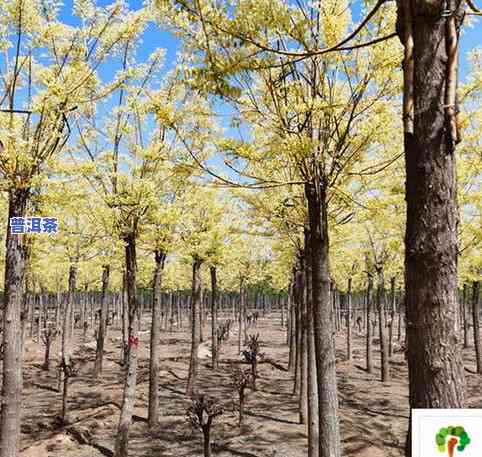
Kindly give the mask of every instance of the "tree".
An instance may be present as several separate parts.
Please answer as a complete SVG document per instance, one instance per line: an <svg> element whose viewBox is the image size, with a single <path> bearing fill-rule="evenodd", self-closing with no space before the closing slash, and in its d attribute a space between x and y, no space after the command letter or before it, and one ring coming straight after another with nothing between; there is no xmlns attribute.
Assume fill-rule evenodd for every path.
<svg viewBox="0 0 482 457"><path fill-rule="evenodd" d="M102 281L101 304L101 310L100 314L98 331L97 335L96 356L94 370L94 378L97 378L101 374L103 366L103 361L104 345L107 327L108 311L107 293L110 270L110 265L103 265Z"/></svg>
<svg viewBox="0 0 482 457"><path fill-rule="evenodd" d="M482 350L480 338L480 315L479 292L479 281L473 281L472 304L473 326L474 339L474 343L476 359L476 370L478 374L482 374Z"/></svg>
<svg viewBox="0 0 482 457"><path fill-rule="evenodd" d="M182 250L192 264L191 317L192 334L191 345L191 351L188 380L186 390L188 396L195 396L198 371L198 350L200 342L201 316L201 267L212 251L212 236L218 224L220 224L223 216L224 208L221 202L217 201L215 189L196 186L196 191L186 194L183 203L183 211L185 216L180 223L180 236L183 245Z"/></svg>
<svg viewBox="0 0 482 457"><path fill-rule="evenodd" d="M74 27L60 22L58 8L48 8L35 1L15 0L2 10L2 40L14 49L13 58L6 52L7 60L2 68L3 94L0 99L3 107L0 122L7 132L2 141L1 171L7 185L2 189L9 194L9 218L24 216L30 197L39 183L37 179L45 170L46 164L62 150L70 134L68 115L75 109L82 110L91 98L104 96L97 83L95 74L122 34L116 27L121 13L118 3L107 9L90 7L86 17L80 8L74 8L81 20L81 25ZM22 346L20 342L20 311L23 298L26 253L24 248L25 236L12 235L8 223L6 241L5 301L4 314L4 372L1 396L5 399L0 419L0 456L5 457L17 456L17 447L20 427ZM19 110L16 104L21 97L28 103L28 110ZM76 45L80 36L82 45Z"/></svg>
<svg viewBox="0 0 482 457"><path fill-rule="evenodd" d="M405 240L405 274L407 338L410 394L410 407L415 408L461 408L465 405L466 388L462 357L454 324L458 312L457 295L457 226L458 222L455 153L455 148L460 139L457 123L457 71L458 39L464 8L464 1L450 1L447 6L442 2L417 1L413 2L398 2L397 30L405 49L404 72L404 117L407 217ZM418 21L423 17L443 18L436 21ZM408 436L406 451L407 456L411 455ZM452 13L444 16L443 9L447 9Z"/></svg>
<svg viewBox="0 0 482 457"><path fill-rule="evenodd" d="M203 436L203 443L204 457L211 457L211 427L215 418L223 414L223 408L215 399L209 398L203 395L201 395L193 400L192 404L188 409L186 414L188 420L193 427L201 429Z"/></svg>

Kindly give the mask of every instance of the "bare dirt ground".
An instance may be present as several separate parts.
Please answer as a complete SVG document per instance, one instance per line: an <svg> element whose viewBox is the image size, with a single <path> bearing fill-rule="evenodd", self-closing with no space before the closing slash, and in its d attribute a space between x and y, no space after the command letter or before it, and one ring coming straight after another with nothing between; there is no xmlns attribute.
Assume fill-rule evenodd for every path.
<svg viewBox="0 0 482 457"><path fill-rule="evenodd" d="M61 410L61 393L57 391L58 341L53 345L51 371L42 371L43 347L29 338L26 344L24 359L24 394L21 443L22 457L99 457L112 455L122 393L122 369L118 363L121 347L121 333L117 325L109 326L103 376L97 381L91 379L95 354L93 333L90 329L85 345L82 341L81 331L77 329L73 345L75 357L81 366L78 376L71 381L69 403L71 427L59 427L57 418ZM234 395L230 388L230 367L238 360L236 327L222 349L220 369L216 371L211 370L209 357L200 362L199 390L220 399L226 409L224 414L215 421L213 428L213 455L221 457L301 457L307 455L306 426L298 424L297 401L292 395L293 375L286 370L288 355L285 330L278 320L266 317L259 319L257 328L251 328L249 333L259 333L263 351L273 363L260 363L259 369L258 392L249 392L246 404L245 424L241 431L237 425L237 412L233 407ZM341 331L337 336L337 362L342 437L344 456L375 457L397 457L402 456L409 411L408 406L407 370L403 353L396 353L391 362L391 383L380 383L378 347L375 343L375 371L371 376L365 372L364 337L354 332L354 362L350 368L344 360L345 336ZM130 436L130 457L183 456L202 456L201 432L191 429L184 416L190 403L184 394L188 371L191 332L187 328L162 333L162 359L160 375L160 402L161 420L157 430L149 431L147 423L149 324L147 316L143 323L139 346L140 353L137 398ZM482 407L482 393L479 376L475 375L473 349L468 348L465 355L470 407ZM209 339L209 326L204 327L205 340Z"/></svg>

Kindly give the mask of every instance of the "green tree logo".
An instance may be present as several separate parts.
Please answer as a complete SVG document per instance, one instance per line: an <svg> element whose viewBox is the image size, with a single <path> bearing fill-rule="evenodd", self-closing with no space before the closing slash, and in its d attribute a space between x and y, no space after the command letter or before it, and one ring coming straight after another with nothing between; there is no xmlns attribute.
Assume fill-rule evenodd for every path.
<svg viewBox="0 0 482 457"><path fill-rule="evenodd" d="M435 437L436 444L438 448L439 452L445 452L445 448L447 444L448 457L454 457L454 448L458 443L457 451L462 452L465 448L471 441L467 433L462 426L450 426L445 428L441 428Z"/></svg>

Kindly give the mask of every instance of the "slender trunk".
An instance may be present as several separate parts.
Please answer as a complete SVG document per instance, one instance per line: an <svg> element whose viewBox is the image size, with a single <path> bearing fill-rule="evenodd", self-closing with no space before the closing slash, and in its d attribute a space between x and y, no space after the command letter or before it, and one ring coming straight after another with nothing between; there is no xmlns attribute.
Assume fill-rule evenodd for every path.
<svg viewBox="0 0 482 457"><path fill-rule="evenodd" d="M178 330L181 330L182 326L181 309L181 296L179 292L176 296L176 315Z"/></svg>
<svg viewBox="0 0 482 457"><path fill-rule="evenodd" d="M351 365L352 361L352 332L351 317L352 309L351 298L352 279L351 276L348 280L347 303L346 325L347 333L347 360Z"/></svg>
<svg viewBox="0 0 482 457"><path fill-rule="evenodd" d="M293 395L299 395L300 391L301 367L302 352L301 331L301 304L300 306L301 287L302 281L301 276L301 272L298 268L295 273L295 287L294 291L295 311L295 332L294 343L296 348L295 357L294 378Z"/></svg>
<svg viewBox="0 0 482 457"><path fill-rule="evenodd" d="M295 370L296 354L296 342L295 335L296 331L294 294L293 293L294 288L293 283L289 289L289 314L290 312L289 321L289 326L288 339L289 349L288 369L291 373Z"/></svg>
<svg viewBox="0 0 482 457"><path fill-rule="evenodd" d="M279 301L281 316L281 327L284 328L285 324L285 300L280 295L279 300Z"/></svg>
<svg viewBox="0 0 482 457"><path fill-rule="evenodd" d="M106 335L108 314L107 299L107 293L110 270L110 265L103 265L102 281L101 306L97 339L95 364L94 371L94 378L98 378L102 372L103 366L104 347Z"/></svg>
<svg viewBox="0 0 482 457"><path fill-rule="evenodd" d="M244 407L245 395L244 388L241 388L240 392L239 393L239 413L238 424L239 428L241 428L243 423L244 413Z"/></svg>
<svg viewBox="0 0 482 457"><path fill-rule="evenodd" d="M307 337L306 324L308 319L307 315L306 298L306 274L304 254L300 262L303 266L300 276L300 300L299 304L300 308L300 376L299 416L299 420L300 424L306 424L308 413L307 409L308 395L308 388L307 384L308 378L308 362Z"/></svg>
<svg viewBox="0 0 482 457"><path fill-rule="evenodd" d="M341 457L341 445L338 414L338 402L335 355L333 321L331 312L330 297L329 248L326 196L325 189L318 187L313 183L305 185L308 207L310 229L312 276L312 296L314 311L315 346L319 407L319 457Z"/></svg>
<svg viewBox="0 0 482 457"><path fill-rule="evenodd" d="M403 320L404 310L405 295L404 294L399 297L398 308L398 324L397 335L397 339L400 343L401 340L402 332L402 324Z"/></svg>
<svg viewBox="0 0 482 457"><path fill-rule="evenodd" d="M378 270L377 305L379 326L379 337L380 341L381 363L381 382L387 382L390 380L390 374L388 352L388 345L385 321L385 307L386 309L383 272L380 267Z"/></svg>
<svg viewBox="0 0 482 457"><path fill-rule="evenodd" d="M51 342L52 341L48 340L46 342L44 360L43 369L47 371L49 370L50 366L50 354Z"/></svg>
<svg viewBox="0 0 482 457"><path fill-rule="evenodd" d="M211 453L210 434L210 425L206 425L202 427L203 433L203 439L204 453L204 457L211 457Z"/></svg>
<svg viewBox="0 0 482 457"><path fill-rule="evenodd" d="M247 304L246 295L247 295L246 291L243 291L242 310L243 329L244 331L244 344L246 345L248 341L248 336L247 332L248 328L247 323Z"/></svg>
<svg viewBox="0 0 482 457"><path fill-rule="evenodd" d="M464 341L463 348L465 349L469 347L469 333L468 329L467 308L467 284L464 284L463 287L462 297L461 310L463 326L463 337Z"/></svg>
<svg viewBox="0 0 482 457"><path fill-rule="evenodd" d="M60 316L62 305L62 294L60 290L58 290L56 294L56 304L55 313L56 329L59 329L60 327Z"/></svg>
<svg viewBox="0 0 482 457"><path fill-rule="evenodd" d="M479 281L474 281L473 284L472 307L473 321L473 334L476 359L476 370L478 374L482 374L482 357L480 335L480 315L479 292Z"/></svg>
<svg viewBox="0 0 482 457"><path fill-rule="evenodd" d="M23 235L10 234L10 218L17 217L24 217L28 198L28 190L10 190L9 195L9 207L6 240L6 251L3 314L3 369L2 392L2 404L0 420L0 457L16 457L20 432L21 408L22 370L21 311L24 289L24 280L26 265L26 253Z"/></svg>
<svg viewBox="0 0 482 457"><path fill-rule="evenodd" d="M238 336L238 354L242 353L241 352L241 338L243 326L243 320L242 311L244 308L244 290L243 285L244 281L245 280L241 279L240 284L239 304L238 317L238 329L239 327Z"/></svg>
<svg viewBox="0 0 482 457"><path fill-rule="evenodd" d="M318 415L319 405L318 401L317 376L315 346L315 338L313 318L314 311L312 299L312 284L311 257L310 244L311 246L309 227L305 226L304 235L305 235L306 285L307 326L308 377L308 390L307 394L308 412L308 457L318 457L319 453L319 424Z"/></svg>
<svg viewBox="0 0 482 457"><path fill-rule="evenodd" d="M123 274L122 293L122 349L121 356L122 364L125 365L127 361L128 342L129 320L129 303L127 287L127 274L125 270Z"/></svg>
<svg viewBox="0 0 482 457"><path fill-rule="evenodd" d="M70 335L72 316L72 310L76 285L77 269L77 259L74 259L71 264L69 269L68 294L64 311L62 330L62 341L61 345L62 369L61 371L63 391L62 396L62 419L63 423L68 423L68 404L67 406L68 396L69 370L71 366L70 345Z"/></svg>
<svg viewBox="0 0 482 457"><path fill-rule="evenodd" d="M159 369L160 347L160 338L161 290L162 272L163 272L166 255L163 251L158 250L154 252L155 260L155 266L153 282L153 294L152 317L151 323L149 373L150 372L149 385L148 423L150 428L154 427L158 424L159 418Z"/></svg>
<svg viewBox="0 0 482 457"><path fill-rule="evenodd" d="M36 339L40 345L41 339L41 330L43 327L43 323L48 318L45 314L44 301L42 291L39 295L39 311L38 315L37 332L36 331L37 335Z"/></svg>
<svg viewBox="0 0 482 457"><path fill-rule="evenodd" d="M373 373L373 360L372 337L371 311L372 303L372 289L373 285L371 275L369 275L366 296L366 369L368 373Z"/></svg>
<svg viewBox="0 0 482 457"><path fill-rule="evenodd" d="M393 327L395 318L396 298L395 283L395 279L393 276L390 281L391 285L390 287L391 293L390 292L391 302L391 312L389 324L388 329L389 327L388 346L388 356L390 360L393 355Z"/></svg>
<svg viewBox="0 0 482 457"><path fill-rule="evenodd" d="M115 446L114 457L128 457L128 441L129 431L132 421L136 390L138 357L137 359L139 339L138 340L139 320L139 309L136 296L136 272L137 268L136 259L136 235L132 233L125 236L124 241L126 243L125 250L126 284L128 307L128 342L126 366L125 380L121 410L117 431Z"/></svg>
<svg viewBox="0 0 482 457"><path fill-rule="evenodd" d="M217 292L217 284L216 269L215 265L210 267L211 287L211 334L212 356L212 368L217 370L218 366L218 357L217 334L217 299L218 301Z"/></svg>
<svg viewBox="0 0 482 457"><path fill-rule="evenodd" d="M34 329L35 313L37 305L37 295L36 297L35 292L34 290L28 301L28 317L30 326L29 327L29 337L33 339L34 333ZM39 323L40 321L40 308L39 308L37 316L38 318Z"/></svg>
<svg viewBox="0 0 482 457"><path fill-rule="evenodd" d="M191 309L192 307L191 320L191 334L192 334L190 362L188 379L186 391L186 396L193 397L195 393L199 362L198 359L198 350L200 342L200 325L199 327L200 313L201 287L201 270L202 260L196 256L193 259L192 292Z"/></svg>

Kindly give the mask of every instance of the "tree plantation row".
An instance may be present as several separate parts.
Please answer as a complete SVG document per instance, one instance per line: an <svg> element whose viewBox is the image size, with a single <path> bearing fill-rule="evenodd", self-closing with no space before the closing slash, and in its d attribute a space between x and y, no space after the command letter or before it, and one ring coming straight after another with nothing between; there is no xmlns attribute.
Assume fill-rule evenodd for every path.
<svg viewBox="0 0 482 457"><path fill-rule="evenodd" d="M355 5L346 0L305 1L265 0L116 0L111 3L89 0L4 0L0 7L0 207L5 243L0 249L4 280L2 340L2 398L0 418L0 457L17 457L20 452L45 453L50 441L40 451L27 440L47 427L54 437L65 432L78 444L115 457L197 453L181 447L190 441L165 416L181 417L203 433L204 454L234 455L255 436L266 444L247 456L282 452L313 457L338 457L365 452L349 446L360 439L351 435L345 408L370 419L370 397L357 404L356 397L374 388L380 366L379 407L397 398L396 408L464 408L474 398L473 376L481 373L479 286L481 271L482 56L478 18L482 12L472 0L368 0ZM105 430L111 441L100 445L76 426L83 401L109 393L111 411L103 426L91 426L90 435ZM388 411L397 427L383 444L384 455L412 457L409 417ZM260 409L284 408L298 417L273 420L283 429L271 429L261 420L247 432L241 425L248 414L248 426L267 414L244 409L247 394ZM230 425L226 399L234 389L239 416L235 433ZM40 404L46 406L49 426L31 423ZM474 355L477 374L464 370ZM139 448L139 441L160 446L157 450ZM217 423L215 450L210 444Z"/></svg>

